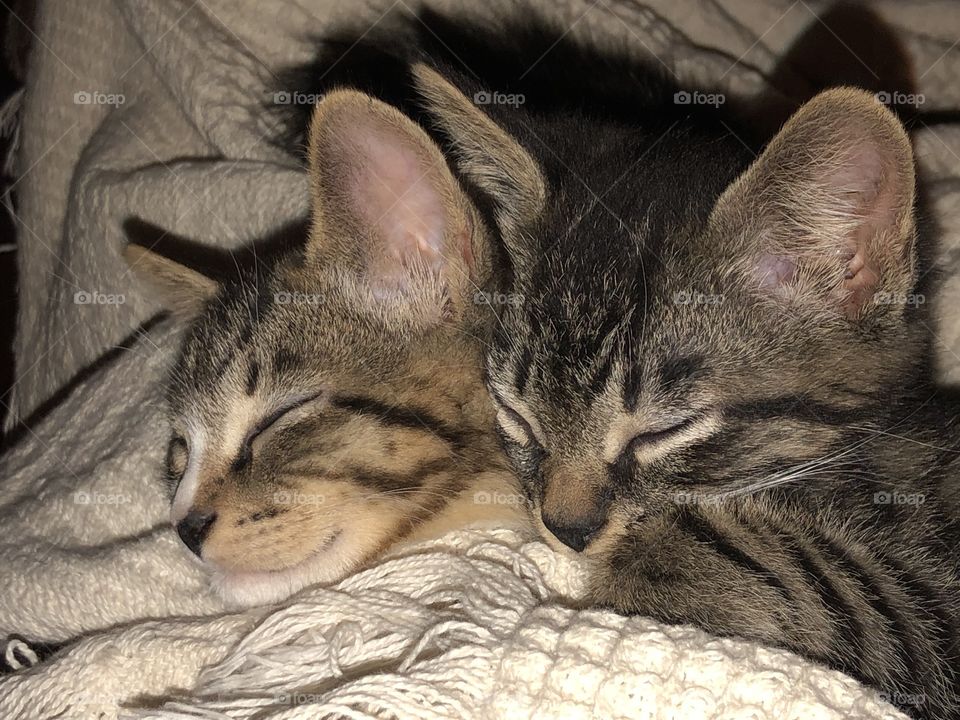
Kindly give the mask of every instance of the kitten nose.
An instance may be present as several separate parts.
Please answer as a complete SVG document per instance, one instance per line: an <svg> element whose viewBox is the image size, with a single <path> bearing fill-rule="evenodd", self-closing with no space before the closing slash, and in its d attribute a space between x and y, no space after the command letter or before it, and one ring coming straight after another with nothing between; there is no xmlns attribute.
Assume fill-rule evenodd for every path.
<svg viewBox="0 0 960 720"><path fill-rule="evenodd" d="M604 523L604 519L600 517L591 519L580 519L575 523L565 523L559 522L549 515L543 514L542 519L545 526L556 538L576 552L582 552L594 535Z"/></svg>
<svg viewBox="0 0 960 720"><path fill-rule="evenodd" d="M217 517L215 512L205 513L191 510L176 526L177 533L183 542L197 557L201 557L201 551L202 543L209 533Z"/></svg>

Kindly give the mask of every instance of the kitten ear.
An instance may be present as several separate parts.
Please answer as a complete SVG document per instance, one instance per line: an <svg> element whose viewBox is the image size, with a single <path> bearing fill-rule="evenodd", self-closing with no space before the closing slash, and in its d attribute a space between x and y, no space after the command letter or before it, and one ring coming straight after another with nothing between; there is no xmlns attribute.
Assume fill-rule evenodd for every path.
<svg viewBox="0 0 960 720"><path fill-rule="evenodd" d="M544 207L546 196L546 183L539 165L519 143L477 107L475 103L433 69L423 63L414 65L412 70L417 90L424 99L426 112L434 118L451 140L456 161L460 171L493 200L497 225L512 256L524 251L519 247L513 248L518 229L538 216Z"/></svg>
<svg viewBox="0 0 960 720"><path fill-rule="evenodd" d="M208 300L214 296L220 287L218 282L199 272L152 250L145 244L156 245L157 240L150 241L151 237L164 234L159 228L138 220L128 220L123 226L130 242L122 252L130 269L152 292L163 307L181 319L189 320L199 315Z"/></svg>
<svg viewBox="0 0 960 720"><path fill-rule="evenodd" d="M914 279L914 166L910 141L900 122L868 92L841 87L818 94L795 113L760 156L722 195L709 219L717 233L743 244L741 256L748 258L747 276L761 289L781 298L805 302L827 303L855 321L877 309L876 294L903 296L910 292Z"/></svg>
<svg viewBox="0 0 960 720"><path fill-rule="evenodd" d="M440 150L423 129L393 107L354 90L338 90L327 94L315 109L309 130L308 153L313 202L313 222L306 253L315 261L354 271L376 299L391 298L414 304L436 315L449 301L462 308L488 263L485 234L467 197L451 173Z"/></svg>

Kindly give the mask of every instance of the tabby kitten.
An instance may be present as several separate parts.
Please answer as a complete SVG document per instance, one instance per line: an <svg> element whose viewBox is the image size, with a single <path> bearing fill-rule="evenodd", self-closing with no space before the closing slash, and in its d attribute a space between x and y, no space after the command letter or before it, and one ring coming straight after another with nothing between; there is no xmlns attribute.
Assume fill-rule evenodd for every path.
<svg viewBox="0 0 960 720"><path fill-rule="evenodd" d="M638 106L634 124L586 120L572 112L556 118L514 109L491 116L432 69L416 70L428 110L451 137L454 156L465 176L489 196L513 270L513 303L503 305L487 364L503 444L522 483L543 536L558 548L582 554L591 564L595 601L615 608L787 648L860 678L915 718L957 718L960 621L957 502L959 479L957 408L932 392L924 352L929 335L917 287L914 165L911 144L899 121L867 92L850 89L827 90L802 106L756 160L730 132L731 120L718 111L676 118L672 86L663 86L664 103Z"/></svg>
<svg viewBox="0 0 960 720"><path fill-rule="evenodd" d="M305 247L289 248L273 261L221 283L134 243L127 247L128 262L190 326L168 384L172 432L167 463L173 497L171 519L185 545L211 570L216 588L230 603L245 605L275 601L311 583L339 579L401 541L419 540L474 522L493 520L499 525L525 522L526 515L510 499L518 491L496 439L492 407L482 381L482 348L492 317L489 306L475 303L476 292L492 279L486 227L450 172L439 149L418 126L395 109L353 90L331 91L315 108L309 131L308 160L313 202L312 225Z"/></svg>

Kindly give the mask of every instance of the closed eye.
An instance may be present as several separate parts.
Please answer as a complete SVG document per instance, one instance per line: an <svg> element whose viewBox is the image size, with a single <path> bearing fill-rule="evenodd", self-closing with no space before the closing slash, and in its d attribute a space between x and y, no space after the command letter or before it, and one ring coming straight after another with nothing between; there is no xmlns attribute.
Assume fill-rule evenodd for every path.
<svg viewBox="0 0 960 720"><path fill-rule="evenodd" d="M325 392L321 391L312 394L295 398L283 404L259 421L248 433L232 466L234 470L240 470L249 463L252 458L252 452L253 442L293 412L322 396Z"/></svg>
<svg viewBox="0 0 960 720"><path fill-rule="evenodd" d="M186 439L178 434L174 434L169 443L167 452L166 463L168 476L171 482L175 483L179 482L185 471L188 463L189 453L189 448Z"/></svg>
<svg viewBox="0 0 960 720"><path fill-rule="evenodd" d="M716 411L704 410L671 425L636 434L622 449L613 462L642 463L651 462L679 448L705 439L716 433L721 427L720 416Z"/></svg>
<svg viewBox="0 0 960 720"><path fill-rule="evenodd" d="M631 453L644 448L651 447L675 436L693 425L694 419L688 418L678 423L660 430L644 432L636 435L630 441L625 448L624 452Z"/></svg>

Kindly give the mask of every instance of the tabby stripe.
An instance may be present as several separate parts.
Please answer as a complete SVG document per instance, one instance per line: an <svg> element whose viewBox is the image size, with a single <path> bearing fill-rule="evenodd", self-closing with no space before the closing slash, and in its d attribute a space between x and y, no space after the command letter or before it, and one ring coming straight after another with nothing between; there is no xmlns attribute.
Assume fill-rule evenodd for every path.
<svg viewBox="0 0 960 720"><path fill-rule="evenodd" d="M901 612L893 607L883 590L878 585L867 569L854 560L832 540L821 535L822 544L819 549L831 558L834 565L838 566L864 590L864 598L875 612L891 623L891 630L887 635L894 644L901 666L910 673L925 672L926 664L922 662L924 654L915 644L911 631L909 620L904 619Z"/></svg>
<svg viewBox="0 0 960 720"><path fill-rule="evenodd" d="M419 408L392 406L371 398L359 396L342 396L333 398L332 404L339 408L375 418L383 425L394 426L417 430L428 431L456 448L461 448L466 443L463 434L429 413Z"/></svg>
<svg viewBox="0 0 960 720"><path fill-rule="evenodd" d="M789 590L776 574L764 566L742 550L734 545L705 519L697 516L691 509L683 507L678 515L679 528L698 540L711 546L711 548L731 562L739 566L761 579L769 586L779 591L789 600L793 597Z"/></svg>
<svg viewBox="0 0 960 720"><path fill-rule="evenodd" d="M689 470L678 475L677 480L691 486L703 484L701 467L722 467L728 463L729 448L737 446L743 438L751 438L756 432L747 427L727 426L712 434L695 440L677 450L677 455L685 460ZM720 487L740 480L747 472L760 477L782 468L782 460L778 458L761 465L754 465L747 468L732 468L730 474L722 476L710 481L710 487Z"/></svg>
<svg viewBox="0 0 960 720"><path fill-rule="evenodd" d="M838 587L831 578L828 564L820 565L819 561L802 540L798 538L795 529L774 525L773 518L766 517L764 521L766 526L780 539L784 547L809 580L828 614L835 620L839 630L839 638L832 638L830 659L847 667L844 659L855 657L860 660L850 649L861 647L866 631L859 619L853 605L846 600ZM858 663L856 668L850 667L845 669L852 674L863 676Z"/></svg>
<svg viewBox="0 0 960 720"><path fill-rule="evenodd" d="M514 378L514 384L518 395L522 396L529 380L531 367L533 358L533 349L530 343L525 343L522 350L515 369Z"/></svg>
<svg viewBox="0 0 960 720"><path fill-rule="evenodd" d="M386 492L400 490L415 490L421 488L426 480L431 476L451 469L451 464L447 458L423 461L407 473L399 473L381 470L373 470L355 466L348 469L344 475L354 480L365 487L380 492Z"/></svg>
<svg viewBox="0 0 960 720"><path fill-rule="evenodd" d="M883 559L899 573L898 583L913 600L919 611L929 616L935 621L934 640L937 646L936 654L949 669L958 667L957 661L960 651L957 646L960 636L956 630L958 624L956 619L944 611L945 605L942 591L931 585L907 567L897 558L887 556ZM957 682L957 673L953 671L954 684Z"/></svg>
<svg viewBox="0 0 960 720"><path fill-rule="evenodd" d="M870 408L853 409L837 407L815 400L807 394L798 394L748 401L727 406L724 411L726 415L740 419L755 420L773 419L787 417L820 421L832 425L844 425L862 421L871 416L874 411Z"/></svg>
<svg viewBox="0 0 960 720"><path fill-rule="evenodd" d="M633 362L627 365L624 374L622 394L623 398L624 408L628 413L635 413L638 407L640 392L642 388L643 380L643 375L638 363Z"/></svg>
<svg viewBox="0 0 960 720"><path fill-rule="evenodd" d="M594 395L599 395L606 386L611 374L614 358L614 349L609 349L602 361L599 362L589 384L590 391Z"/></svg>

